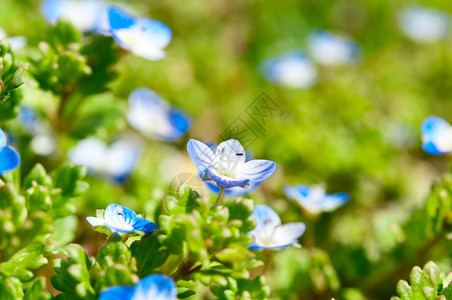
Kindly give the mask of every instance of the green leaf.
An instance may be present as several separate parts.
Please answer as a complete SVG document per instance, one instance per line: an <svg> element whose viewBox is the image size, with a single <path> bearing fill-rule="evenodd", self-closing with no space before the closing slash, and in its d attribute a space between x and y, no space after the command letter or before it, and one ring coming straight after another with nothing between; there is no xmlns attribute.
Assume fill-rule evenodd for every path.
<svg viewBox="0 0 452 300"><path fill-rule="evenodd" d="M160 230L155 232L144 236L138 241L133 242L130 248L131 250L132 256L136 258L138 271L138 275L142 278L153 273L155 273L155 269L159 267L165 263L170 253L169 249L164 249L159 241L159 237L162 233Z"/></svg>
<svg viewBox="0 0 452 300"><path fill-rule="evenodd" d="M45 278L41 277L40 277L36 279L35 279L32 285L26 291L24 296L24 300L47 300L52 298L52 296L50 292L44 292L45 286Z"/></svg>
<svg viewBox="0 0 452 300"><path fill-rule="evenodd" d="M49 253L49 249L45 245L38 243L32 243L19 251L8 260L0 265L0 271L7 275L14 276L23 281L27 281L33 277L31 270L37 269L49 261L43 256Z"/></svg>
<svg viewBox="0 0 452 300"><path fill-rule="evenodd" d="M23 295L22 286L20 280L14 277L8 276L1 273L0 274L0 283L1 299L4 300L13 300L22 299Z"/></svg>

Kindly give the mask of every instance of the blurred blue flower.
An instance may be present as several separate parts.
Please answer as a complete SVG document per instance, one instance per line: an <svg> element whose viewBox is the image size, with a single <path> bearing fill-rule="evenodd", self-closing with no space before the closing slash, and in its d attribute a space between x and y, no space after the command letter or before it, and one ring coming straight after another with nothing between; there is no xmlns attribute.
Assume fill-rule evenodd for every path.
<svg viewBox="0 0 452 300"><path fill-rule="evenodd" d="M84 32L95 31L101 32L109 30L108 23L107 9L108 5L105 1L99 0L44 0L41 5L41 9L46 20L54 24L61 18L64 18L70 21L75 27Z"/></svg>
<svg viewBox="0 0 452 300"><path fill-rule="evenodd" d="M334 66L354 63L359 56L360 52L360 49L358 45L345 37L322 30L315 30L307 37L307 43L310 53L314 59L316 61L320 64L328 66Z"/></svg>
<svg viewBox="0 0 452 300"><path fill-rule="evenodd" d="M129 109L127 113L127 118L128 122L131 126L147 136L166 141L173 141L183 136L189 129L191 125L190 119L187 115L180 111L169 106L169 104L153 91L145 87L141 87L134 90L129 96Z"/></svg>
<svg viewBox="0 0 452 300"><path fill-rule="evenodd" d="M177 300L177 288L172 278L161 274L153 274L141 279L134 287L128 286L122 286L110 287L101 292L98 300L142 300L146 299L159 300Z"/></svg>
<svg viewBox="0 0 452 300"><path fill-rule="evenodd" d="M92 137L87 138L78 142L76 146L69 150L69 159L76 164L86 165L88 169L88 172L95 176L108 179L118 183L122 183L126 181L135 167L141 153L141 142L133 136L129 136L118 139L109 146L99 139Z"/></svg>
<svg viewBox="0 0 452 300"><path fill-rule="evenodd" d="M349 199L349 193L338 193L329 195L327 194L323 185L308 186L308 185L299 184L295 186L286 185L284 188L284 192L289 199L295 199L308 213L313 214L318 214L322 212L329 212L333 211L342 205L346 203Z"/></svg>
<svg viewBox="0 0 452 300"><path fill-rule="evenodd" d="M33 136L32 141L31 139L30 147L34 153L43 156L48 156L53 154L57 148L56 139L50 125L47 120L40 118L35 110L29 107L21 106L18 113L18 119L20 123L24 128L27 133Z"/></svg>
<svg viewBox="0 0 452 300"><path fill-rule="evenodd" d="M423 122L421 126L422 144L424 151L430 154L435 155L439 155L448 154L452 152L452 128L448 122L436 116L428 116Z"/></svg>
<svg viewBox="0 0 452 300"><path fill-rule="evenodd" d="M146 234L156 229L158 226L150 221L140 217L132 210L126 207L116 204L109 204L105 210L103 218L93 217L87 217L86 219L93 227L100 226L105 226L110 229L112 233L116 233L121 234L131 233L136 231L140 231Z"/></svg>
<svg viewBox="0 0 452 300"><path fill-rule="evenodd" d="M11 148L7 146L7 138L4 132L0 129L0 175L4 174L17 168L20 164L20 157L18 153L14 150Z"/></svg>
<svg viewBox="0 0 452 300"><path fill-rule="evenodd" d="M253 212L249 218L255 218L257 222L255 229L248 233L253 235L255 239L254 243L248 248L257 250L268 249L279 250L290 246L298 241L305 231L306 227L305 223L299 222L289 223L282 225L280 218L276 212L273 209L266 205L256 205Z"/></svg>
<svg viewBox="0 0 452 300"><path fill-rule="evenodd" d="M130 51L135 54L149 60L158 60L163 58L167 55L163 49L170 43L172 37L172 33L169 27L163 23L155 20L144 18L135 18L120 8L112 5L108 10L108 15L111 34L120 47Z"/></svg>
<svg viewBox="0 0 452 300"><path fill-rule="evenodd" d="M4 38L6 38L7 39L9 43L11 48L15 51L18 51L25 47L25 46L27 43L27 38L24 36L13 36L11 37L6 35L5 31L1 28L0 29L0 40Z"/></svg>
<svg viewBox="0 0 452 300"><path fill-rule="evenodd" d="M262 72L264 77L271 82L284 87L304 89L312 87L315 83L317 79L317 71L315 66L303 51L291 51L277 57L265 60L262 65Z"/></svg>
<svg viewBox="0 0 452 300"><path fill-rule="evenodd" d="M250 188L251 184L260 183L272 175L277 165L273 161L257 159L246 161L246 153L243 147L238 140L231 139L223 142L213 151L208 145L191 138L187 144L187 151L192 160L202 175L203 180L208 181L213 181L219 187L227 189L237 187Z"/></svg>
<svg viewBox="0 0 452 300"><path fill-rule="evenodd" d="M444 39L447 35L449 31L451 19L448 13L437 9L427 8L411 5L407 5L399 13L398 18L398 22L401 29L405 35L416 42L423 43L435 42Z"/></svg>

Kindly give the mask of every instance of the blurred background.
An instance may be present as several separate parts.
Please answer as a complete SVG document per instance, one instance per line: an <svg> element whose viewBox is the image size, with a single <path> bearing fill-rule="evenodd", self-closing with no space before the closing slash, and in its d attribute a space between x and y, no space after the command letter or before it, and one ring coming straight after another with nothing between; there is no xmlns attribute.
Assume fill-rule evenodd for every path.
<svg viewBox="0 0 452 300"><path fill-rule="evenodd" d="M301 249L293 248L271 253L259 253L268 263L265 272L274 299L385 299L395 294L396 281L407 277L412 266L433 259L446 271L451 271L451 247L439 247L410 253L410 242L401 251L399 246L407 240L402 228L413 212L421 208L430 190L430 186L449 170L447 158L429 156L421 148L420 125L425 116L437 115L451 122L452 63L451 38L448 28L452 3L436 0L427 2L413 1L367 0L205 1L142 0L123 3L111 1L138 15L159 20L171 28L173 37L164 60L150 61L131 54L123 54L114 67L117 75L109 86L110 90L85 99L78 110L80 125L63 140L58 140L56 150L44 151L46 155L35 154L29 145L32 138L16 119L1 125L17 136L17 147L22 156L22 173L26 174L36 162L40 162L50 169L67 159L67 151L83 138L94 136L110 145L120 134L131 133L139 136L143 147L133 171L125 182L119 184L94 176L89 178L90 190L77 204L78 215L71 218L74 230L73 240L82 244L93 255L103 241L84 219L111 203L122 204L145 213L154 222L172 181L180 173L198 173L185 150L189 138L218 143L239 116L254 139L246 145L255 158L269 159L277 163L276 173L246 197L273 207L285 222L304 221L308 230L300 240ZM152 89L170 104L190 115L192 127L185 136L172 143L145 137L129 126L126 120L128 95L140 85ZM2 0L0 26L8 36L26 36L27 44L17 52L16 59L25 63L36 55L48 25L42 13L39 1L25 0ZM307 215L295 201L289 201L283 191L284 184L324 184L328 193L349 192L351 200L335 211L315 217ZM23 92L22 106L31 108L45 121L56 102L55 96L40 89L32 76L28 76ZM300 84L287 85L285 80L270 72L277 60L292 52L301 53L306 70L289 72L289 79L301 72ZM264 93L281 111L267 120L260 129L247 110ZM352 46L353 51L341 48L323 53L311 44L313 35L326 32L333 34ZM411 20L406 9L417 8L435 9L433 18ZM203 196L216 196L204 185ZM296 61L285 66L284 72L298 65ZM194 297L209 297L201 292Z"/></svg>

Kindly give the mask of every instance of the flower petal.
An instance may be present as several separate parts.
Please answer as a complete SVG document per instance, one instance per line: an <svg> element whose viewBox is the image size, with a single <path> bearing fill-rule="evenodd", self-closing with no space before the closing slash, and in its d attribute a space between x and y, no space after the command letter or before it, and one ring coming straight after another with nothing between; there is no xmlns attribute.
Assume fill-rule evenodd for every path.
<svg viewBox="0 0 452 300"><path fill-rule="evenodd" d="M301 222L295 223L290 223L275 227L272 237L273 239L264 243L259 240L259 236L257 235L254 243L248 248L258 250L263 249L267 249L278 250L289 247L298 241L299 237L301 237L305 231L306 225Z"/></svg>
<svg viewBox="0 0 452 300"><path fill-rule="evenodd" d="M135 229L131 226L135 221L138 215L132 210L128 208L121 205L115 204L111 204L107 206L105 211L104 218L107 226L127 232L128 231L132 231Z"/></svg>
<svg viewBox="0 0 452 300"><path fill-rule="evenodd" d="M323 203L323 211L328 212L334 211L336 209L340 206L346 203L349 199L350 198L348 193L335 193L337 194L328 195L325 197L325 201Z"/></svg>
<svg viewBox="0 0 452 300"><path fill-rule="evenodd" d="M166 137L170 140L172 140L177 139L187 132L191 126L191 121L189 117L184 113L183 112L176 109L171 109L169 112L169 117L174 129L174 134L171 136Z"/></svg>
<svg viewBox="0 0 452 300"><path fill-rule="evenodd" d="M286 185L283 187L284 193L285 191L286 196L289 200L300 199L300 197L307 197L309 194L311 188L309 185L299 184L294 186Z"/></svg>
<svg viewBox="0 0 452 300"><path fill-rule="evenodd" d="M106 226L106 224L105 220L95 217L87 217L86 219L93 227L98 226Z"/></svg>
<svg viewBox="0 0 452 300"><path fill-rule="evenodd" d="M241 178L245 178L255 182L260 182L266 179L273 174L276 168L276 164L273 161L257 159L258 160L252 160L245 163L238 167L237 172L237 177Z"/></svg>
<svg viewBox="0 0 452 300"><path fill-rule="evenodd" d="M244 188L239 186L230 188L224 190L223 195L224 196L236 197L241 196L248 194L257 188L261 183L262 182L254 182L252 183L251 183L249 188ZM208 187L213 193L218 194L220 190L220 186L219 188L216 184L206 181L208 182L205 182Z"/></svg>
<svg viewBox="0 0 452 300"><path fill-rule="evenodd" d="M110 287L103 290L99 296L99 300L131 300L133 295L134 288L131 286L116 286L114 287Z"/></svg>
<svg viewBox="0 0 452 300"><path fill-rule="evenodd" d="M4 148L0 148L0 175L13 170L17 168L20 164L20 157L18 153L16 151L9 147L2 147Z"/></svg>
<svg viewBox="0 0 452 300"><path fill-rule="evenodd" d="M281 225L281 220L277 213L270 207L266 205L256 205L253 212L250 216L249 218L256 218L257 223L256 228L257 229L258 227L266 225L275 227Z"/></svg>
<svg viewBox="0 0 452 300"><path fill-rule="evenodd" d="M153 300L173 300L177 299L177 289L173 279L167 276L160 274L154 274L144 278L135 286L134 290L133 299L136 300L152 299Z"/></svg>
<svg viewBox="0 0 452 300"><path fill-rule="evenodd" d="M7 143L7 139L6 135L3 131L3 130L0 129L0 148L5 147Z"/></svg>
<svg viewBox="0 0 452 300"><path fill-rule="evenodd" d="M207 167L212 167L214 160L215 156L212 150L206 145L198 140L190 139L187 144L187 151L190 157L200 172L204 173Z"/></svg>
<svg viewBox="0 0 452 300"><path fill-rule="evenodd" d="M219 175L213 172L211 169L207 168L205 171L209 176L211 180L215 181L218 186L227 189L235 187L242 187L246 186L249 182L249 179L233 179L229 177Z"/></svg>
<svg viewBox="0 0 452 300"><path fill-rule="evenodd" d="M449 123L442 119L438 117L434 116L428 116L423 122L421 126L422 139L423 145L423 149L428 153L434 155L439 155L447 153L452 152L452 128Z"/></svg>
<svg viewBox="0 0 452 300"><path fill-rule="evenodd" d="M107 9L108 13L108 17L111 29L113 30L121 28L128 28L134 24L135 22L134 17L122 9L116 6L111 6Z"/></svg>
<svg viewBox="0 0 452 300"><path fill-rule="evenodd" d="M304 89L313 86L317 79L317 71L315 66L304 52L298 51L286 53L276 58L265 60L262 65L262 72L264 77L268 80L276 84L290 88Z"/></svg>
<svg viewBox="0 0 452 300"><path fill-rule="evenodd" d="M133 226L135 230L141 231L145 233L148 233L158 228L158 226L152 222L143 218L139 217L137 217L132 225Z"/></svg>
<svg viewBox="0 0 452 300"><path fill-rule="evenodd" d="M219 144L215 152L215 163L216 167L222 170L234 170L238 167L245 163L246 159L246 154L245 150L239 141L234 139L230 139Z"/></svg>

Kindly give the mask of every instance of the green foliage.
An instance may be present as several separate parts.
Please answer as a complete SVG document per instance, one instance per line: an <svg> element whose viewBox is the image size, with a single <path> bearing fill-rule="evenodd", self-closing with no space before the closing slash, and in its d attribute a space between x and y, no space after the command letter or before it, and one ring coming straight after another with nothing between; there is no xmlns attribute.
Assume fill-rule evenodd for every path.
<svg viewBox="0 0 452 300"><path fill-rule="evenodd" d="M450 295L450 290L449 283L450 283L452 274L445 276L434 262L430 261L425 265L423 269L417 266L413 268L410 274L410 283L404 280L400 280L397 285L397 293L400 297L392 297L391 300L419 300L423 299L427 300L444 299L449 299Z"/></svg>
<svg viewBox="0 0 452 300"><path fill-rule="evenodd" d="M20 87L25 81L25 77L24 73L28 66L25 64L17 65L14 60L14 55L11 50L8 40L4 38L0 40L0 120L5 121L14 117L17 112L16 108L21 99L21 94L16 89Z"/></svg>

